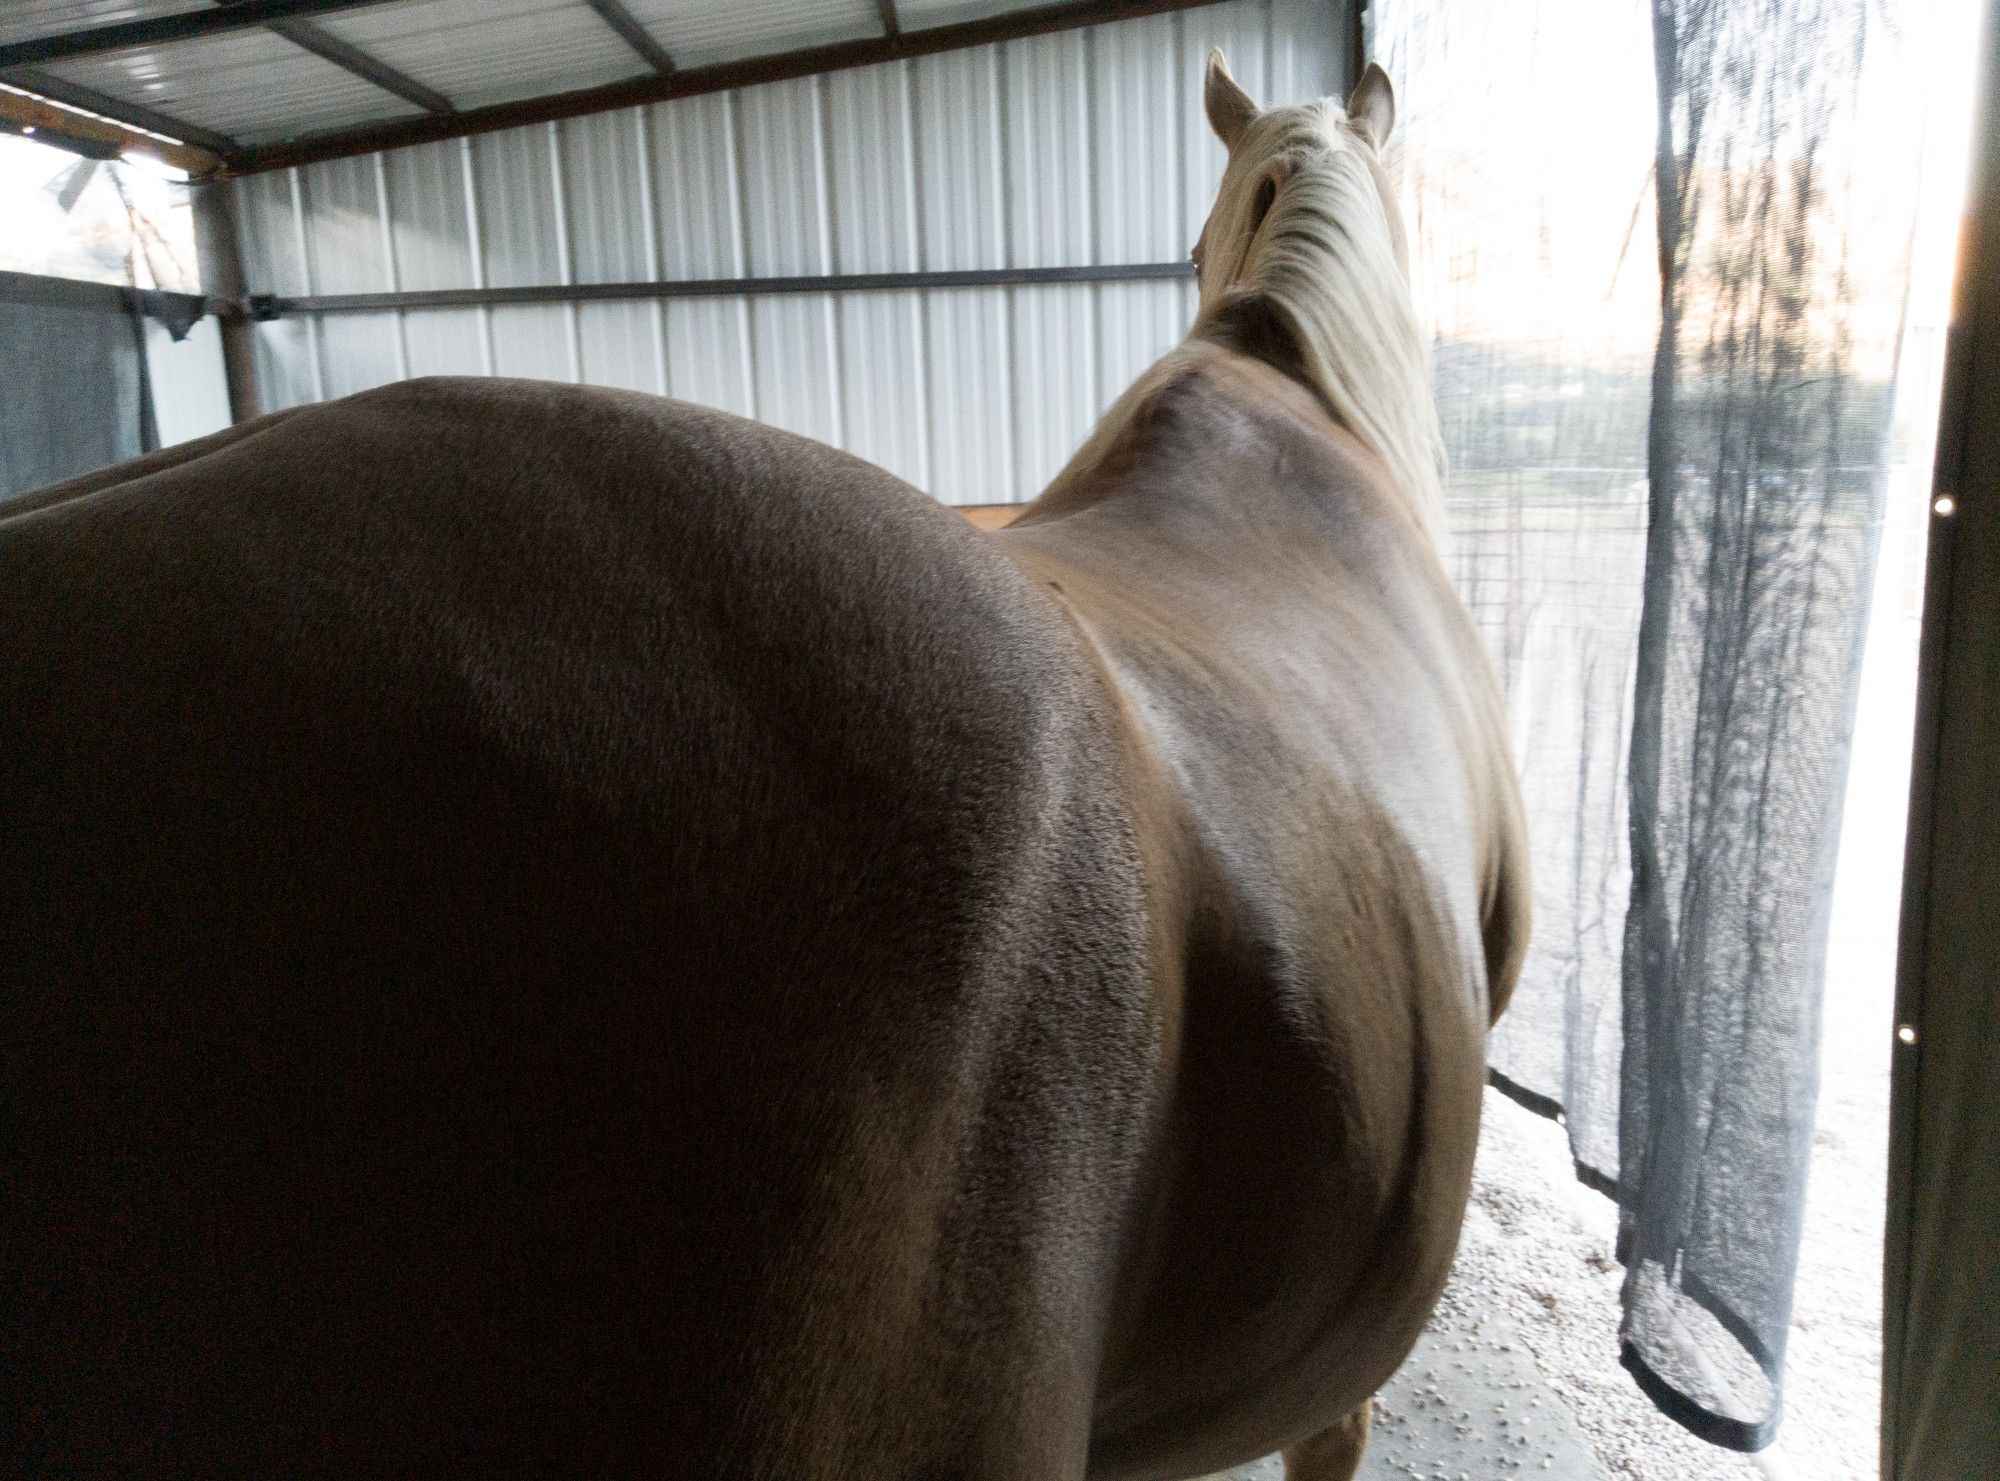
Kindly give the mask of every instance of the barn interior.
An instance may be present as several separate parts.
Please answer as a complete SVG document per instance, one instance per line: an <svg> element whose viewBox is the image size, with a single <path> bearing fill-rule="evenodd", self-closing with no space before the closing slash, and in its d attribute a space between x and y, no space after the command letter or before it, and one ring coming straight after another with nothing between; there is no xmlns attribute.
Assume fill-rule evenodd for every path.
<svg viewBox="0 0 2000 1481"><path fill-rule="evenodd" d="M1191 256L1227 160L1201 105L1211 48L1260 103L1346 96L1371 58L1395 81L1399 126L1383 158L1403 219L1448 459L1446 567L1500 674L1534 842L1536 935L1518 998L1491 1038L1485 1138L1458 1270L1424 1341L1379 1397L1364 1478L1796 1476L1921 1481L2000 1474L1993 1258L2000 1178L1990 745L2000 584L2000 21L1983 0L432 0L428 0L13 0L0 14L0 523L9 499L269 414L423 376L522 376L695 401L831 444L995 529L1048 485L1118 395L1189 332L1200 300Z"/></svg>

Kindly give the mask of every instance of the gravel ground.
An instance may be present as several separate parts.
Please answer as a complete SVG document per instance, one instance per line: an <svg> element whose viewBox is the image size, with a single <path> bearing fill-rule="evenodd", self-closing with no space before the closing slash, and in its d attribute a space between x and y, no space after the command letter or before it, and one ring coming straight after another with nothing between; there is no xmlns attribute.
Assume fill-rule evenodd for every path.
<svg viewBox="0 0 2000 1481"><path fill-rule="evenodd" d="M1642 1395L1618 1362L1619 1294L1623 1270L1611 1256L1617 1224L1612 1203L1576 1182L1562 1130L1489 1090L1474 1191L1457 1264L1444 1304L1498 1310L1510 1317L1554 1396L1571 1410L1608 1476L1696 1481L1757 1474L1746 1460L1701 1443L1665 1417Z"/></svg>

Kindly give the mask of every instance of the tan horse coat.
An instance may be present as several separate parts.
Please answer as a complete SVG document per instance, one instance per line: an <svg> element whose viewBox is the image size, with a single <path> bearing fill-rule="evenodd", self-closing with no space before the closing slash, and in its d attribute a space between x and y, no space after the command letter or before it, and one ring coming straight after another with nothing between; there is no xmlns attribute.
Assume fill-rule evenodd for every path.
<svg viewBox="0 0 2000 1481"><path fill-rule="evenodd" d="M10 1474L525 1474L900 1478L1188 1476L1301 1440L1352 1413L1402 1359L1443 1283L1470 1179L1487 1025L1511 986L1526 931L1522 838L1493 681L1426 538L1374 457L1288 376L1219 343L1179 355L1019 526L990 536L855 458L714 412L633 394L503 381L420 381L282 415L52 491L0 518L0 1367Z"/></svg>

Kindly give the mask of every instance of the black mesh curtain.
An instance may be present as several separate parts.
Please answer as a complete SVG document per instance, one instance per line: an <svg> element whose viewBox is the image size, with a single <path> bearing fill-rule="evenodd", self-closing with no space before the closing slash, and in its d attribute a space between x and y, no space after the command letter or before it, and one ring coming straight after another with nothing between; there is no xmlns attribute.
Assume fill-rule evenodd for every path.
<svg viewBox="0 0 2000 1481"><path fill-rule="evenodd" d="M1855 155L1895 118L1863 116L1871 43L1894 44L1892 11L1867 0L1653 0L1653 29L1660 102L1658 239L1665 292L1649 442L1651 516L1631 758L1633 886L1624 960L1625 1056L1621 1120L1621 1254L1627 1266L1624 1359L1652 1395L1701 1434L1748 1449L1767 1443L1774 1430L1817 1088L1818 1014L1828 907L1856 679L1879 523L1894 355L1869 294L1900 300L1905 272L1886 282L1858 278L1855 231L1906 243L1912 227L1918 138L1908 138L1903 189L1861 179Z"/></svg>
<svg viewBox="0 0 2000 1481"><path fill-rule="evenodd" d="M1393 165L1412 225L1415 289L1434 330L1438 393L1451 457L1452 567L1501 671L1528 804L1536 873L1536 936L1521 993L1491 1043L1494 1082L1531 1106L1564 1117L1580 1175L1619 1200L1626 1366L1662 1409L1716 1444L1758 1449L1774 1436L1817 1088L1818 1012L1838 815L1877 531L1922 121L1897 93L1897 0L1376 0L1372 44L1398 82L1406 121Z"/></svg>

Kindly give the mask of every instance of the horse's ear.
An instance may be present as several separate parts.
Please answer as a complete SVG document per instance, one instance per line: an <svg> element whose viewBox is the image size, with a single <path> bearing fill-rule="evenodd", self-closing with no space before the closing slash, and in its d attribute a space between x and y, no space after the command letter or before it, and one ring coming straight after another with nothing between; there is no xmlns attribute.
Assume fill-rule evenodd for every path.
<svg viewBox="0 0 2000 1481"><path fill-rule="evenodd" d="M1378 149L1386 146L1395 121L1395 104L1393 88L1387 73L1377 63L1370 61L1349 97L1346 109L1350 123L1367 135Z"/></svg>
<svg viewBox="0 0 2000 1481"><path fill-rule="evenodd" d="M1233 150L1245 130L1258 113L1258 106L1232 76L1221 48L1212 48L1207 59L1204 94L1205 110L1212 127L1224 146Z"/></svg>

